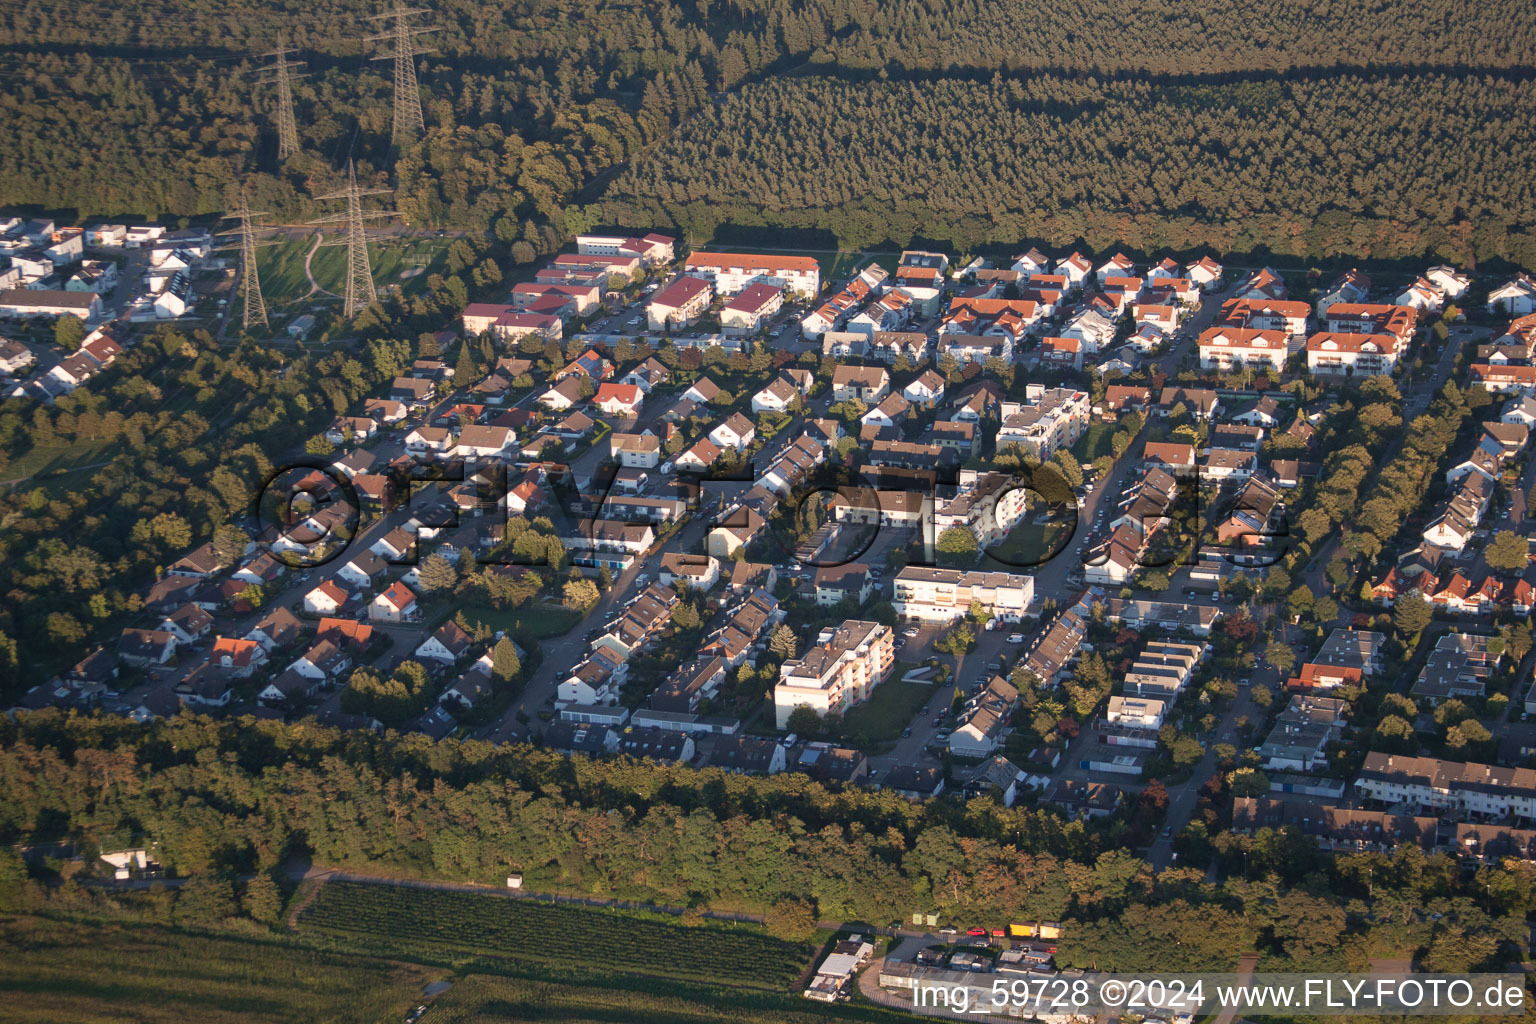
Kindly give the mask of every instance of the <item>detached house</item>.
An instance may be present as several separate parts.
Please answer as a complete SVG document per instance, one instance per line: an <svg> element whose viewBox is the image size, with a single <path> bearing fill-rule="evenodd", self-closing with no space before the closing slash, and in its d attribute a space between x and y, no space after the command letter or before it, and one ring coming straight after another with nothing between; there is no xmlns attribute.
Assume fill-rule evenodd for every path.
<svg viewBox="0 0 1536 1024"><path fill-rule="evenodd" d="M368 606L368 615L370 619L389 623L401 623L413 621L419 616L419 610L414 593L402 582L397 581L373 599Z"/></svg>
<svg viewBox="0 0 1536 1024"><path fill-rule="evenodd" d="M455 664L467 654L473 642L469 634L451 620L444 624L414 650L417 657L449 665Z"/></svg>

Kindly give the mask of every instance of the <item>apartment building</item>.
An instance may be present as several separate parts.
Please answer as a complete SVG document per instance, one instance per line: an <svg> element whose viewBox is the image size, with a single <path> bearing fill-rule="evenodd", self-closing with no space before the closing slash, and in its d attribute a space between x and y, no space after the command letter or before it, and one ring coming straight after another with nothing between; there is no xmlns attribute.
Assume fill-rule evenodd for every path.
<svg viewBox="0 0 1536 1024"><path fill-rule="evenodd" d="M1489 636L1456 632L1442 635L1429 655L1421 672L1410 692L1415 699L1433 706L1451 699L1482 698L1485 693L1486 682L1502 658L1502 654L1489 651Z"/></svg>
<svg viewBox="0 0 1536 1024"><path fill-rule="evenodd" d="M1047 388L1032 383L1026 390L1026 404L1022 406L1007 402L1003 403L1003 419L996 436L996 444L999 449L1008 444L1018 444L1043 462L1049 460L1055 452L1074 443L1086 429L1091 415L1091 403L1088 393L1066 388Z"/></svg>
<svg viewBox="0 0 1536 1024"><path fill-rule="evenodd" d="M685 274L710 280L721 295L734 295L753 284L761 283L788 290L802 298L814 298L820 290L820 270L817 261L810 257L757 254L696 252L686 258L684 268Z"/></svg>
<svg viewBox="0 0 1536 1024"><path fill-rule="evenodd" d="M1249 328L1225 327L1211 327L1202 332L1197 343L1200 365L1204 369L1230 370L1240 365L1255 369L1267 367L1277 371L1282 370L1287 356L1287 336L1284 331Z"/></svg>
<svg viewBox="0 0 1536 1024"><path fill-rule="evenodd" d="M1328 331L1314 334L1307 340L1305 350L1309 371L1319 374L1370 376L1391 373L1397 361L1397 341L1389 334L1360 334Z"/></svg>
<svg viewBox="0 0 1536 1024"><path fill-rule="evenodd" d="M1011 621L1019 621L1031 603L1034 595L1034 577L996 572L970 571L919 566L906 566L893 579L893 605L898 616L930 622L953 622L966 614L972 601L978 602L989 614Z"/></svg>
<svg viewBox="0 0 1536 1024"><path fill-rule="evenodd" d="M669 262L675 258L675 240L668 236L652 233L644 236L596 235L578 235L576 241L579 254L588 255L637 257L648 265L655 265Z"/></svg>
<svg viewBox="0 0 1536 1024"><path fill-rule="evenodd" d="M721 310L720 319L722 329L726 334L749 335L759 332L765 323L781 309L783 301L783 290L771 284L758 282L747 286L732 298Z"/></svg>
<svg viewBox="0 0 1536 1024"><path fill-rule="evenodd" d="M1439 810L1496 817L1515 815L1525 818L1536 817L1536 770L1370 752L1354 782L1359 797L1394 805L1406 803Z"/></svg>
<svg viewBox="0 0 1536 1024"><path fill-rule="evenodd" d="M709 282L697 277L682 276L677 278L653 296L647 306L648 327L652 330L659 330L690 325L698 319L709 307L712 300L712 294Z"/></svg>
<svg viewBox="0 0 1536 1024"><path fill-rule="evenodd" d="M867 699L894 663L893 631L887 626L865 620L845 620L839 627L799 658L787 661L780 667L780 678L773 691L776 722L778 729L787 728L790 715L799 707L809 707L819 715L839 713Z"/></svg>

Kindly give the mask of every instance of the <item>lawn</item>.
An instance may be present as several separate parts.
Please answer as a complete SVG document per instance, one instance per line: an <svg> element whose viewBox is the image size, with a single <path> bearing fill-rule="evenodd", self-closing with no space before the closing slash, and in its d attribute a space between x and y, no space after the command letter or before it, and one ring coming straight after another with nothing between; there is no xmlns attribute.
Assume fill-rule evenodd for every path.
<svg viewBox="0 0 1536 1024"><path fill-rule="evenodd" d="M376 287L382 291L387 285L398 284L410 292L425 286L427 274L443 271L442 260L452 239L387 237L369 243L370 263ZM270 308L295 303L309 295L311 287L305 272L305 257L314 242L312 237L284 240L257 250L263 296ZM340 295L345 293L346 252L345 245L333 244L342 237L336 231L326 231L324 242L310 264L319 287ZM318 294L310 297L310 301L335 301Z"/></svg>
<svg viewBox="0 0 1536 1024"><path fill-rule="evenodd" d="M1091 463L1100 456L1113 456L1111 440L1118 425L1095 420L1089 423L1087 432L1071 447L1071 451L1080 463Z"/></svg>
<svg viewBox="0 0 1536 1024"><path fill-rule="evenodd" d="M464 604L461 610L472 627L483 623L493 631L506 631L509 636L518 641L542 639L562 635L570 631L582 618L581 613L562 604L550 603L538 597L519 607L501 610L486 605Z"/></svg>
<svg viewBox="0 0 1536 1024"><path fill-rule="evenodd" d="M1061 553L1057 548L1065 546L1068 527L1065 523L1052 522L1038 525L1030 519L1026 519L1013 528L1005 538L993 547L984 550L984 557L997 565L1005 567L1010 571L1030 568L1044 563L1051 557L1059 557Z"/></svg>
<svg viewBox="0 0 1536 1024"><path fill-rule="evenodd" d="M844 717L844 731L847 736L860 742L879 743L898 739L902 730L909 726L918 709L934 695L935 687L930 685L903 681L901 677L913 667L911 663L897 662L886 682L877 686L869 700L850 709Z"/></svg>
<svg viewBox="0 0 1536 1024"><path fill-rule="evenodd" d="M269 941L231 936L191 935L156 926L107 923L94 926L39 918L8 918L0 932L0 987L10 995L0 1003L0 1022L42 1021L231 1024L260 1024L297 1021L359 1024L402 1019L441 970L346 954L309 950Z"/></svg>

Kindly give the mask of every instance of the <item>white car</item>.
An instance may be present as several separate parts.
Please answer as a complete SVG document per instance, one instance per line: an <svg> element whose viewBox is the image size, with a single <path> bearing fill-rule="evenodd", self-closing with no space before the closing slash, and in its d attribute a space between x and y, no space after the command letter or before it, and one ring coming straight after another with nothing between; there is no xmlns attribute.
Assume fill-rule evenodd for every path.
<svg viewBox="0 0 1536 1024"><path fill-rule="evenodd" d="M1011 633L1007 638L1007 642L1010 644L1022 644L1026 641L1023 633Z"/></svg>

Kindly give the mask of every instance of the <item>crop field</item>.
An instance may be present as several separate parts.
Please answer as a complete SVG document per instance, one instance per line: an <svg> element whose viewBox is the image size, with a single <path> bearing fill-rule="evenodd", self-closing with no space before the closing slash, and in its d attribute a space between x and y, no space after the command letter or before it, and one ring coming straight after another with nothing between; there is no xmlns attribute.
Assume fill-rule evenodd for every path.
<svg viewBox="0 0 1536 1024"><path fill-rule="evenodd" d="M685 926L638 914L506 898L500 896L362 883L328 882L300 917L300 931L309 937L330 936L359 951L443 963L473 963L482 971L525 964L578 972L623 973L783 992L810 962L813 947L774 939L754 926L717 924Z"/></svg>
<svg viewBox="0 0 1536 1024"><path fill-rule="evenodd" d="M255 939L187 934L155 926L106 924L94 926L36 918L8 918L0 926L0 986L8 995L0 1004L0 1022L137 1022L141 1024L237 1024L274 1024L298 1021L332 1024L362 1024L401 1019L441 971L330 952L307 950Z"/></svg>
<svg viewBox="0 0 1536 1024"><path fill-rule="evenodd" d="M911 1014L869 1006L822 1006L794 996L762 997L747 996L742 999L690 998L686 993L662 994L596 986L577 987L545 982L533 982L473 974L459 982L434 1003L420 1024L458 1024L537 1020L552 1024L731 1024L746 1020L759 1024L817 1024L828 1021L911 1021Z"/></svg>

